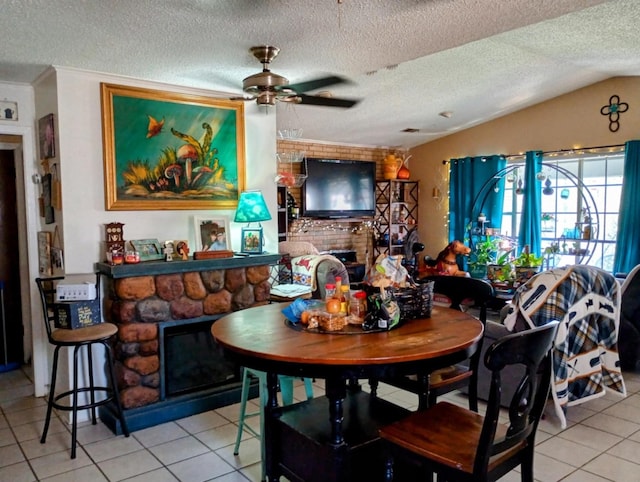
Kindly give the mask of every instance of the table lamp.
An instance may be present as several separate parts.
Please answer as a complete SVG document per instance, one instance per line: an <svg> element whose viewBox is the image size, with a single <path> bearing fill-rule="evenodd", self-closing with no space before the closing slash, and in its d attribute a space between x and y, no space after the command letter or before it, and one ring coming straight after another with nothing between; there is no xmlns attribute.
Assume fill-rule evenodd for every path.
<svg viewBox="0 0 640 482"><path fill-rule="evenodd" d="M241 241L241 252L251 254L262 254L263 240L263 229L260 223L272 219L261 191L245 191L240 193L237 209L235 215L234 222L247 222L246 226L242 228ZM253 222L259 223L257 227L250 227Z"/></svg>

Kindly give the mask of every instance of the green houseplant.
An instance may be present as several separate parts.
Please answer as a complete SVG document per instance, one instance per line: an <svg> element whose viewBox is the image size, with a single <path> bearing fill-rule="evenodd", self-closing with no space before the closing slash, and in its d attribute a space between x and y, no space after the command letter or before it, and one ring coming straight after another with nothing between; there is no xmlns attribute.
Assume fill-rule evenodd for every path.
<svg viewBox="0 0 640 482"><path fill-rule="evenodd" d="M528 245L525 245L524 249L519 256L514 259L513 264L517 267L541 267L544 257L542 256L537 256L533 253L531 253Z"/></svg>
<svg viewBox="0 0 640 482"><path fill-rule="evenodd" d="M528 245L526 245L518 257L514 259L513 263L515 267L515 282L514 284L516 287L524 283L533 276L540 271L544 257L542 256L537 256L533 253L531 253Z"/></svg>
<svg viewBox="0 0 640 482"><path fill-rule="evenodd" d="M495 262L487 266L487 277L494 287L504 289L510 289L513 283L515 274L514 270L514 266L511 259L512 250L509 250L498 256Z"/></svg>
<svg viewBox="0 0 640 482"><path fill-rule="evenodd" d="M487 267L488 265L496 262L496 255L498 248L496 240L487 235L475 244L470 254L468 263L470 276L476 278L485 278L487 274Z"/></svg>

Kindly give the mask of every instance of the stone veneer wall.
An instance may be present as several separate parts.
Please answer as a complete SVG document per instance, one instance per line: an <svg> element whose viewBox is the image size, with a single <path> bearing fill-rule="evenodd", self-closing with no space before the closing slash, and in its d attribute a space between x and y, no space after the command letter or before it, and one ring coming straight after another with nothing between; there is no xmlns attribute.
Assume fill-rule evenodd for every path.
<svg viewBox="0 0 640 482"><path fill-rule="evenodd" d="M158 333L158 323L174 320L194 319L205 316L218 315L268 303L270 292L269 265L232 269L134 277L111 280L106 313L110 314L110 321L118 325L118 333L115 346L116 369L121 401L125 409L140 407L157 402L160 398L160 365Z"/></svg>

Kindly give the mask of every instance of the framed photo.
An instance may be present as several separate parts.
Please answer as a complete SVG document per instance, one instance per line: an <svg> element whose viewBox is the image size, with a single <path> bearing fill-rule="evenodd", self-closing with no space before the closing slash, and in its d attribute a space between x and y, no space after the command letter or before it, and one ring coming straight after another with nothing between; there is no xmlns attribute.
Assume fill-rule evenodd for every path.
<svg viewBox="0 0 640 482"><path fill-rule="evenodd" d="M260 254L262 253L263 239L263 233L262 228L252 228L242 228L241 240L242 240L241 252L245 253Z"/></svg>
<svg viewBox="0 0 640 482"><path fill-rule="evenodd" d="M236 208L240 192L244 191L245 179L244 123L244 102L107 84L101 85L105 186L105 209L110 210L222 209Z"/></svg>
<svg viewBox="0 0 640 482"><path fill-rule="evenodd" d="M229 232L228 221L226 217L212 218L208 218L194 217L195 239L197 244L196 251L211 251L232 250Z"/></svg>
<svg viewBox="0 0 640 482"><path fill-rule="evenodd" d="M37 233L38 247L39 273L42 276L52 276L51 250L52 234L50 231L41 231Z"/></svg>
<svg viewBox="0 0 640 482"><path fill-rule="evenodd" d="M52 203L52 173L48 173L43 175L41 180L42 188L43 205L44 209L45 224L51 224L55 222L55 214L54 209Z"/></svg>
<svg viewBox="0 0 640 482"><path fill-rule="evenodd" d="M133 240L129 241L134 250L140 255L140 261L159 260L164 258L162 247L157 239L143 239L139 240Z"/></svg>
<svg viewBox="0 0 640 482"><path fill-rule="evenodd" d="M52 113L39 119L38 124L38 130L40 153L41 158L45 158L47 159L55 157L55 141L54 118L54 114Z"/></svg>

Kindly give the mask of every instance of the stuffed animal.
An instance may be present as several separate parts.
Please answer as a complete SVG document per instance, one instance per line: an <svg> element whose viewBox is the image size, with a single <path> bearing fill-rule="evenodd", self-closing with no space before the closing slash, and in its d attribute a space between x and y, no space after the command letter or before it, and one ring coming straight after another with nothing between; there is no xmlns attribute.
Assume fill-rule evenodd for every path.
<svg viewBox="0 0 640 482"><path fill-rule="evenodd" d="M434 275L469 276L468 272L460 270L457 264L456 259L457 255L470 255L471 249L458 240L454 240L445 247L438 255L436 259L431 261L425 260L427 264L427 270L426 275Z"/></svg>

